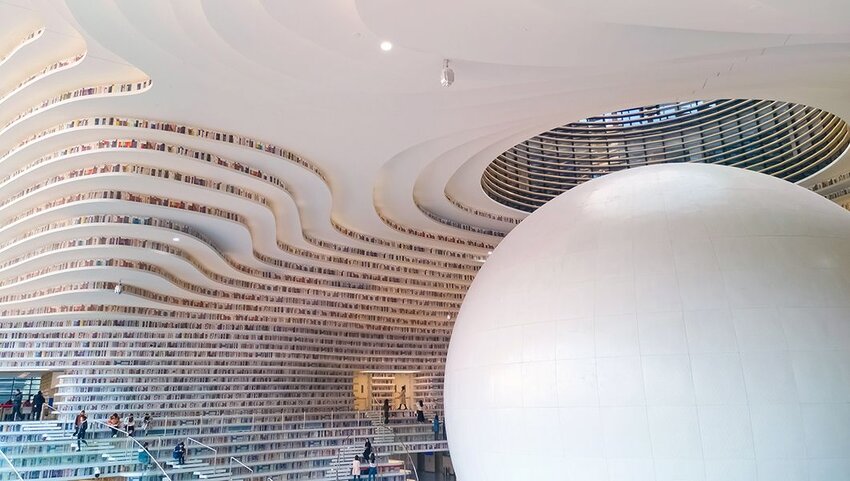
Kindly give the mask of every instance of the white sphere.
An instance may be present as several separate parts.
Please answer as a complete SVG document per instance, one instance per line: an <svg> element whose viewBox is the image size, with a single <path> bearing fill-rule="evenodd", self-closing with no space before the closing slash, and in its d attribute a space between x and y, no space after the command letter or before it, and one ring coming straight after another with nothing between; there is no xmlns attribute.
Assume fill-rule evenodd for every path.
<svg viewBox="0 0 850 481"><path fill-rule="evenodd" d="M445 404L452 461L460 481L621 481L797 481L850 480L850 215L837 205L798 186L768 176L734 168L701 164L679 164L637 168L601 177L564 193L527 218L502 242L474 280L458 316L450 344L445 379Z"/></svg>

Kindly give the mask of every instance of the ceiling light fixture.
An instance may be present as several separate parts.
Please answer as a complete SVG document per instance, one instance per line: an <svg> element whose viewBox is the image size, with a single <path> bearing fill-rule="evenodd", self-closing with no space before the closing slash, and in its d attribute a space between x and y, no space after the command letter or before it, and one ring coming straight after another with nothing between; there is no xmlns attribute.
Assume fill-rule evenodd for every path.
<svg viewBox="0 0 850 481"><path fill-rule="evenodd" d="M443 87L450 87L453 83L455 79L455 75L453 70L449 66L449 59L444 59L443 63L443 67L441 73L440 82Z"/></svg>
<svg viewBox="0 0 850 481"><path fill-rule="evenodd" d="M393 48L393 44L389 41L382 41L380 45L381 50L385 52L389 52Z"/></svg>
<svg viewBox="0 0 850 481"><path fill-rule="evenodd" d="M178 237L174 237L171 239L175 242L179 242L180 240L180 238Z"/></svg>

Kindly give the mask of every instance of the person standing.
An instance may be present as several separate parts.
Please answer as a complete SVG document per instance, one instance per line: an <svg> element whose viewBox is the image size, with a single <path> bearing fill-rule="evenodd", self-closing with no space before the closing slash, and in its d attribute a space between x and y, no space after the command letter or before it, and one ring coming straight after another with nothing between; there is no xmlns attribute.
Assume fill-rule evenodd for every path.
<svg viewBox="0 0 850 481"><path fill-rule="evenodd" d="M179 465L185 464L185 457L186 451L185 446L183 442L179 442L174 448L172 454L173 459L177 461Z"/></svg>
<svg viewBox="0 0 850 481"><path fill-rule="evenodd" d="M372 446L370 440L367 439L365 443L363 454L363 461L368 460L372 453Z"/></svg>
<svg viewBox="0 0 850 481"><path fill-rule="evenodd" d="M35 396L33 400L33 420L40 420L42 415L43 406L45 402L45 397L40 389Z"/></svg>
<svg viewBox="0 0 850 481"><path fill-rule="evenodd" d="M376 481L377 472L376 457L374 451L369 458L368 481Z"/></svg>
<svg viewBox="0 0 850 481"><path fill-rule="evenodd" d="M74 425L74 433L75 437L76 435L79 430L79 428L82 423L84 419L87 419L87 416L85 410L81 410L75 418Z"/></svg>
<svg viewBox="0 0 850 481"><path fill-rule="evenodd" d="M147 436L148 429L150 428L151 422L151 415L148 413L146 413L143 418L142 426L143 436Z"/></svg>
<svg viewBox="0 0 850 481"><path fill-rule="evenodd" d="M355 455L354 459L352 463L352 481L361 481L361 464L359 455Z"/></svg>
<svg viewBox="0 0 850 481"><path fill-rule="evenodd" d="M107 424L110 429L112 433L113 438L117 437L118 433L118 429L120 428L121 422L119 415L116 413L112 413L107 420Z"/></svg>
<svg viewBox="0 0 850 481"><path fill-rule="evenodd" d="M382 409L383 409L384 419L384 424L388 424L389 423L390 407L389 400L385 398L384 403Z"/></svg>
<svg viewBox="0 0 850 481"><path fill-rule="evenodd" d="M77 447L77 451L81 451L81 442L87 446L89 445L85 439L85 437L88 425L87 420L87 416L84 411L82 411L77 417L79 424L76 429Z"/></svg>
<svg viewBox="0 0 850 481"><path fill-rule="evenodd" d="M409 409L408 408L406 401L407 396L406 387L407 386L403 385L400 392L399 397L399 403L398 410L401 410L403 405L405 410Z"/></svg>
<svg viewBox="0 0 850 481"><path fill-rule="evenodd" d="M30 420L32 415L33 407L32 400L32 396L28 396L27 400L23 402L22 409L22 415L24 420Z"/></svg>
<svg viewBox="0 0 850 481"><path fill-rule="evenodd" d="M419 400L417 403L416 417L416 421L422 423L426 423L427 421L424 414L424 404L422 400Z"/></svg>
<svg viewBox="0 0 850 481"><path fill-rule="evenodd" d="M434 440L437 441L439 440L440 424L439 417L436 413L433 420L432 429L434 433Z"/></svg>
<svg viewBox="0 0 850 481"><path fill-rule="evenodd" d="M21 411L23 400L23 395L20 389L16 389L16 391L13 397L12 414L12 421L16 421L23 418Z"/></svg>
<svg viewBox="0 0 850 481"><path fill-rule="evenodd" d="M133 414L131 413L128 418L125 424L126 430L129 436L134 436L135 430L135 422Z"/></svg>
<svg viewBox="0 0 850 481"><path fill-rule="evenodd" d="M151 458L148 449L148 444L146 441L138 451L137 457L138 461L143 467L146 471L150 466Z"/></svg>

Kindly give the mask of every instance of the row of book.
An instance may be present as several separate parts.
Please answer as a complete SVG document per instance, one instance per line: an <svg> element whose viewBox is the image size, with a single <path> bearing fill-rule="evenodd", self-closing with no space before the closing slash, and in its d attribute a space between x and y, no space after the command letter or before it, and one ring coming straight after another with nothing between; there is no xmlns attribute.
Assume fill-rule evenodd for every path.
<svg viewBox="0 0 850 481"><path fill-rule="evenodd" d="M0 103L1 103L17 91L23 88L27 85L34 82L39 79L60 69L74 65L80 62L85 57L86 53L84 52L62 60L53 63L47 66L23 80L19 82L16 86L12 88L6 93L0 97Z"/></svg>
<svg viewBox="0 0 850 481"><path fill-rule="evenodd" d="M172 123L117 117L92 117L81 119L77 119L60 124L33 135L23 141L2 156L8 156L34 140L61 130L86 127L90 125L97 126L115 126L157 130L171 132L239 145L260 150L299 164L309 169L325 180L324 174L318 168L296 155L279 147L242 136ZM472 258L469 254L439 247L410 245L393 240L381 239L337 225L341 232L353 238L374 244L391 246L397 248L417 252L425 252L437 255L467 258Z"/></svg>
<svg viewBox="0 0 850 481"><path fill-rule="evenodd" d="M16 44L6 53L0 57L0 65L1 65L14 55L19 49L41 37L45 30L43 26L33 31L28 34Z"/></svg>
<svg viewBox="0 0 850 481"><path fill-rule="evenodd" d="M444 191L444 196L448 201L449 203L462 210L477 216L510 224L517 225L524 219L504 214L499 214L487 211L465 204L458 200L447 191Z"/></svg>
<svg viewBox="0 0 850 481"><path fill-rule="evenodd" d="M448 305L441 302L424 301L404 303L360 303L342 299L338 296L323 296L311 298L300 298L268 295L251 292L238 292L208 287L188 282L157 265L138 260L109 257L100 258L96 257L59 262L8 277L0 278L0 285L11 286L32 279L71 270L80 270L93 267L112 267L150 273L165 279L189 292L219 300L227 299L236 302L249 302L261 306L275 305L279 307L288 306L292 307L307 304L313 306L334 307L341 310L358 311L366 313L373 312L393 313L401 318L408 316L430 316L435 312L455 310L460 306ZM113 237L103 244L89 244L107 246L123 245L155 250L164 253L168 252L168 245L160 242L143 240L138 242L134 239L120 238ZM67 248L60 243L51 245L60 249ZM16 263L13 259L9 264Z"/></svg>
<svg viewBox="0 0 850 481"><path fill-rule="evenodd" d="M53 303L36 307L4 307L0 312L0 318L8 318L9 322L19 322L16 318L48 318L59 317L74 313L74 319L88 317L92 319L104 319L96 314L104 313L110 316L145 317L173 320L175 327L191 326L191 320L214 321L240 324L245 323L251 325L265 323L312 322L338 321L350 319L380 329L383 325L394 322L412 329L425 328L448 330L452 324L438 318L410 319L387 318L383 316L366 315L355 315L343 312L335 313L322 310L311 310L290 315L274 315L270 313L259 314L251 312L206 312L194 310L180 310L157 307L86 303L60 304ZM97 289L112 290L113 283L101 283L96 286Z"/></svg>
<svg viewBox="0 0 850 481"><path fill-rule="evenodd" d="M168 243L136 238L115 236L97 236L99 237L76 238L44 245L8 259L0 265L0 269L4 269L32 258L44 254L73 248L103 246L123 246L154 250L183 258L206 276L214 281L234 287L252 291L248 293L234 293L218 290L214 291L192 284L187 283L156 266L146 263L137 263L117 264L114 258L80 260L78 264L60 263L29 273L22 277L3 279L7 286L37 276L68 269L95 266L113 266L131 268L156 273L193 292L224 298L239 298L245 300L285 303L307 302L314 304L319 299L350 299L354 301L367 301L371 305L391 304L398 306L423 307L440 310L456 310L460 305L450 299L432 300L420 297L404 298L372 295L362 292L347 293L335 291L331 292L254 282L222 275L209 269L181 250ZM256 291L292 293L304 295L285 297L273 297Z"/></svg>
<svg viewBox="0 0 850 481"><path fill-rule="evenodd" d="M182 155L194 154L193 158L212 162L216 165L259 178L289 193L284 183L277 178L237 162L230 162L214 155L159 142L114 139L73 146L41 157L20 168L0 181L1 184L21 175L38 165L61 156L66 156L97 149L124 148L150 149L160 151L177 153L183 151ZM74 171L31 185L25 190L11 197L16 198L35 190L48 183L52 183L67 178L110 172L118 172L135 173L176 180L241 196L268 207L271 205L265 197L249 189L170 169L142 166L134 164L117 164L111 164L111 171L109 165L92 166ZM478 264L472 263L462 264L433 259L415 258L405 254L369 251L351 246L343 246L325 241L319 242L314 238L304 235L308 240L312 240L314 244L351 254L355 254L401 262L454 269L476 269Z"/></svg>
<svg viewBox="0 0 850 481"><path fill-rule="evenodd" d="M74 90L66 92L54 97L46 99L39 103L23 111L0 127L0 131L4 131L17 122L28 116L46 108L64 101L97 95L106 95L116 93L124 94L142 91L148 89L152 83L150 79L140 82L122 83L97 86L84 87Z"/></svg>
<svg viewBox="0 0 850 481"><path fill-rule="evenodd" d="M311 276L280 273L276 271L260 270L237 262L218 249L216 245L202 233L186 225L158 217L117 214L95 214L84 216L76 216L47 223L31 228L1 244L0 248L5 248L51 230L61 230L67 227L88 224L127 224L153 226L192 236L202 241L232 267L238 271L259 278L281 281L279 284L260 283L252 283L250 288L283 292L300 292L313 295L322 295L328 292L354 293L360 295L373 295L376 291L380 296L391 295L393 297L375 297L377 301L393 302L398 299L410 296L417 298L445 299L449 301L462 301L462 292L451 292L419 289L407 287L402 284L393 282L376 282L360 283L355 280L349 281L327 276ZM47 250L35 249L30 251L37 254ZM312 288L308 286L320 286L325 289Z"/></svg>

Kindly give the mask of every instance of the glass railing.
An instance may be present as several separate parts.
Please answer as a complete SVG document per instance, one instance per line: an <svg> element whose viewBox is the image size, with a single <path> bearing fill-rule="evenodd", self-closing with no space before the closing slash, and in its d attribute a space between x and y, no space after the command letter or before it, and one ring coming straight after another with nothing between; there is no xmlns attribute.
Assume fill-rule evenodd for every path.
<svg viewBox="0 0 850 481"><path fill-rule="evenodd" d="M118 430L113 435L104 422L89 420L89 427L83 437L78 437L67 424L56 420L0 422L0 481L44 480L65 481L85 480L95 478L121 478L140 481L173 481L152 453L154 447L129 435L126 431Z"/></svg>

